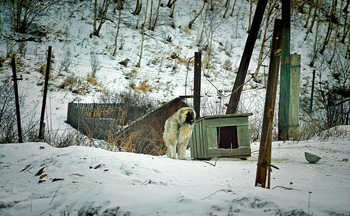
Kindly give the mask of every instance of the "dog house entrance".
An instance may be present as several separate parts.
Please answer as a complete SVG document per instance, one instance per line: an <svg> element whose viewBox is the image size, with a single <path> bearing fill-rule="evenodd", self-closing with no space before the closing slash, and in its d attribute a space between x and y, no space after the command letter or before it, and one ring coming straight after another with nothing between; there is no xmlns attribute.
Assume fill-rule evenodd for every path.
<svg viewBox="0 0 350 216"><path fill-rule="evenodd" d="M225 127L217 127L217 144L218 148L231 149L236 149L239 147L238 145L237 126L227 126Z"/></svg>

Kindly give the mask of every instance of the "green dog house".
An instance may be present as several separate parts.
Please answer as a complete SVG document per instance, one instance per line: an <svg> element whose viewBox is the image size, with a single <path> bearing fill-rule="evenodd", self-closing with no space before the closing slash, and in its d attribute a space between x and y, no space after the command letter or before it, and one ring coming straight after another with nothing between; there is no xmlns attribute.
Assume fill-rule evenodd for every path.
<svg viewBox="0 0 350 216"><path fill-rule="evenodd" d="M205 116L196 122L190 141L190 145L191 157L194 159L208 159L216 157L234 157L245 158L251 156L248 115L249 116L253 115L250 112L245 114L235 114L221 115Z"/></svg>

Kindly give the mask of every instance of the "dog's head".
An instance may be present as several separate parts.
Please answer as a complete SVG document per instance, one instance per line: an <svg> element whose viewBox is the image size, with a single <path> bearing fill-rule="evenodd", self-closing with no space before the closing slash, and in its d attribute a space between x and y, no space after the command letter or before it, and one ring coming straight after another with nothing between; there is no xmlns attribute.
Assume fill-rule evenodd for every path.
<svg viewBox="0 0 350 216"><path fill-rule="evenodd" d="M187 107L183 107L185 108L181 108L178 112L179 112L179 116L181 120L181 122L189 124L193 124L195 123L196 115L196 114L193 108Z"/></svg>

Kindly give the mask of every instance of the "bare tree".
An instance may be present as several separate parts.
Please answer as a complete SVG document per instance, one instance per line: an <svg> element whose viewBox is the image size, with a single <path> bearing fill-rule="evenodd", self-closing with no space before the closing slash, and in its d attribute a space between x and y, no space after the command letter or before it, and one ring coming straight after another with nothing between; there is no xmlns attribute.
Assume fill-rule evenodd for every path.
<svg viewBox="0 0 350 216"><path fill-rule="evenodd" d="M153 9L153 0L151 0L150 13L149 17L148 30L151 30L152 25L152 21Z"/></svg>
<svg viewBox="0 0 350 216"><path fill-rule="evenodd" d="M314 42L313 48L314 52L313 50L313 55L312 59L310 63L310 66L313 67L316 59L317 57L317 47L318 35L319 29L320 19L320 15L318 14L316 14L317 18L316 32Z"/></svg>
<svg viewBox="0 0 350 216"><path fill-rule="evenodd" d="M136 16L137 15L139 15L140 11L141 13L142 5L142 0L137 0L136 2L136 6L134 12L132 14Z"/></svg>
<svg viewBox="0 0 350 216"><path fill-rule="evenodd" d="M328 44L332 31L333 27L333 22L335 22L335 14L337 2L337 0L333 0L332 4L331 15L330 13L330 18L327 31L326 36L324 40L323 45L320 51L321 54L323 54L325 49Z"/></svg>
<svg viewBox="0 0 350 216"><path fill-rule="evenodd" d="M249 16L248 31L249 32L251 28L251 21L252 23L251 19L252 21L252 15L253 11L252 13L253 9L252 10L253 5L252 0L249 0L250 5Z"/></svg>
<svg viewBox="0 0 350 216"><path fill-rule="evenodd" d="M191 30L192 28L192 26L193 24L202 12L204 8L206 3L207 3L207 0L203 0L203 4L202 7L199 12L195 15L194 19L190 21L188 26Z"/></svg>
<svg viewBox="0 0 350 216"><path fill-rule="evenodd" d="M173 18L175 9L176 3L177 0L173 0L172 4L171 2L172 7L170 8L172 8L171 13L169 17Z"/></svg>
<svg viewBox="0 0 350 216"><path fill-rule="evenodd" d="M350 28L348 22L348 12L349 14L348 8L350 1L350 0L347 0L346 4L343 10L343 13L345 13L344 20L343 32L342 36L341 43L345 44L345 39L347 35L349 32Z"/></svg>
<svg viewBox="0 0 350 216"><path fill-rule="evenodd" d="M142 36L141 43L140 52L139 61L137 65L135 66L137 67L141 67L141 62L143 51L144 36L145 32L145 27L147 19L147 14L149 2L149 0L147 0L146 5L145 15L143 24L141 30L142 28Z"/></svg>
<svg viewBox="0 0 350 216"><path fill-rule="evenodd" d="M123 0L117 0L117 8L119 11L118 22L117 26L117 30L115 38L114 48L113 55L114 56L116 55L117 45L118 38L120 26L121 20L122 4L121 5L122 1Z"/></svg>
<svg viewBox="0 0 350 216"><path fill-rule="evenodd" d="M158 5L156 11L156 17L155 18L152 26L151 29L153 32L155 29L155 27L157 23L159 15L159 11L161 3L161 0L158 0Z"/></svg>
<svg viewBox="0 0 350 216"><path fill-rule="evenodd" d="M307 28L308 26L309 21L313 7L313 0L310 0L310 3L308 13L306 20L306 22L304 26L304 28Z"/></svg>
<svg viewBox="0 0 350 216"><path fill-rule="evenodd" d="M234 10L235 6L237 0L234 0L232 7L231 13L230 15L232 18Z"/></svg>
<svg viewBox="0 0 350 216"><path fill-rule="evenodd" d="M97 8L98 4L97 5L97 0L95 0L94 5L94 15L93 28L93 32L92 34L99 37L99 33L102 27L102 26L105 22L107 18L107 14L108 8L110 4L110 0L103 0L101 8L98 12ZM96 24L97 20L99 20L99 24L97 28L96 29ZM90 36L91 38L91 35Z"/></svg>
<svg viewBox="0 0 350 216"><path fill-rule="evenodd" d="M225 7L225 11L223 17L224 18L226 18L227 13L230 6L230 0L226 0Z"/></svg>
<svg viewBox="0 0 350 216"><path fill-rule="evenodd" d="M47 13L50 7L51 7L59 2L58 0L48 1L50 0L9 0L5 0L4 3L10 12L12 16L13 26L13 32L23 33L27 33L28 30L37 19L41 16Z"/></svg>

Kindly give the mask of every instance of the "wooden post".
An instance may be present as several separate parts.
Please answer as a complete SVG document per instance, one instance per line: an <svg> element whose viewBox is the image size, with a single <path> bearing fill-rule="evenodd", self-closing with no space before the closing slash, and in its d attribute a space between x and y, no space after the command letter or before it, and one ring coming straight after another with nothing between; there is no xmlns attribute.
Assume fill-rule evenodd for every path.
<svg viewBox="0 0 350 216"><path fill-rule="evenodd" d="M288 127L288 135L289 139L298 140L299 140L300 136L299 129L299 106L300 78L300 68L301 56L297 54L293 54L289 56L291 60L290 67L290 90L289 115L288 120L289 118Z"/></svg>
<svg viewBox="0 0 350 216"><path fill-rule="evenodd" d="M314 90L315 76L315 70L313 70L312 84L311 89L311 94L310 105L309 112L311 115L313 104L313 100Z"/></svg>
<svg viewBox="0 0 350 216"><path fill-rule="evenodd" d="M238 105L243 87L248 69L253 50L256 40L260 27L261 21L262 21L265 8L266 8L267 0L260 0L257 5L253 20L245 46L242 57L239 67L230 99L227 109L226 114L233 114L237 112Z"/></svg>
<svg viewBox="0 0 350 216"><path fill-rule="evenodd" d="M195 118L199 119L200 115L200 100L201 82L201 52L195 52L195 56L194 75L194 97L193 101L194 107L196 114L197 117Z"/></svg>
<svg viewBox="0 0 350 216"><path fill-rule="evenodd" d="M23 143L22 135L21 124L20 110L19 103L18 89L17 80L21 80L22 79L17 79L16 71L15 56L14 57L13 55L11 64L12 68L13 74L14 90L15 96L16 112L17 120L18 133L19 143Z"/></svg>
<svg viewBox="0 0 350 216"><path fill-rule="evenodd" d="M48 84L49 76L50 66L50 62L51 56L52 46L49 46L48 51L47 63L46 70L45 78L44 93L42 106L40 122L39 137L41 139L45 138L44 137L43 129L44 125L44 120L45 112L46 100Z"/></svg>
<svg viewBox="0 0 350 216"><path fill-rule="evenodd" d="M278 81L278 76L280 60L281 48L281 37L282 33L281 29L282 25L282 21L276 18L274 28L272 46L270 57L268 81L266 92L266 96L265 103L262 130L260 144L255 187L256 186L260 186L264 188L266 187L266 175L268 171L270 180L271 151L272 131L275 103ZM270 185L268 182L268 189Z"/></svg>
<svg viewBox="0 0 350 216"><path fill-rule="evenodd" d="M278 140L289 140L288 129L289 115L290 93L290 0L283 0L282 3L282 9L283 31L283 46L281 60L281 64L280 87L279 108L278 117Z"/></svg>

